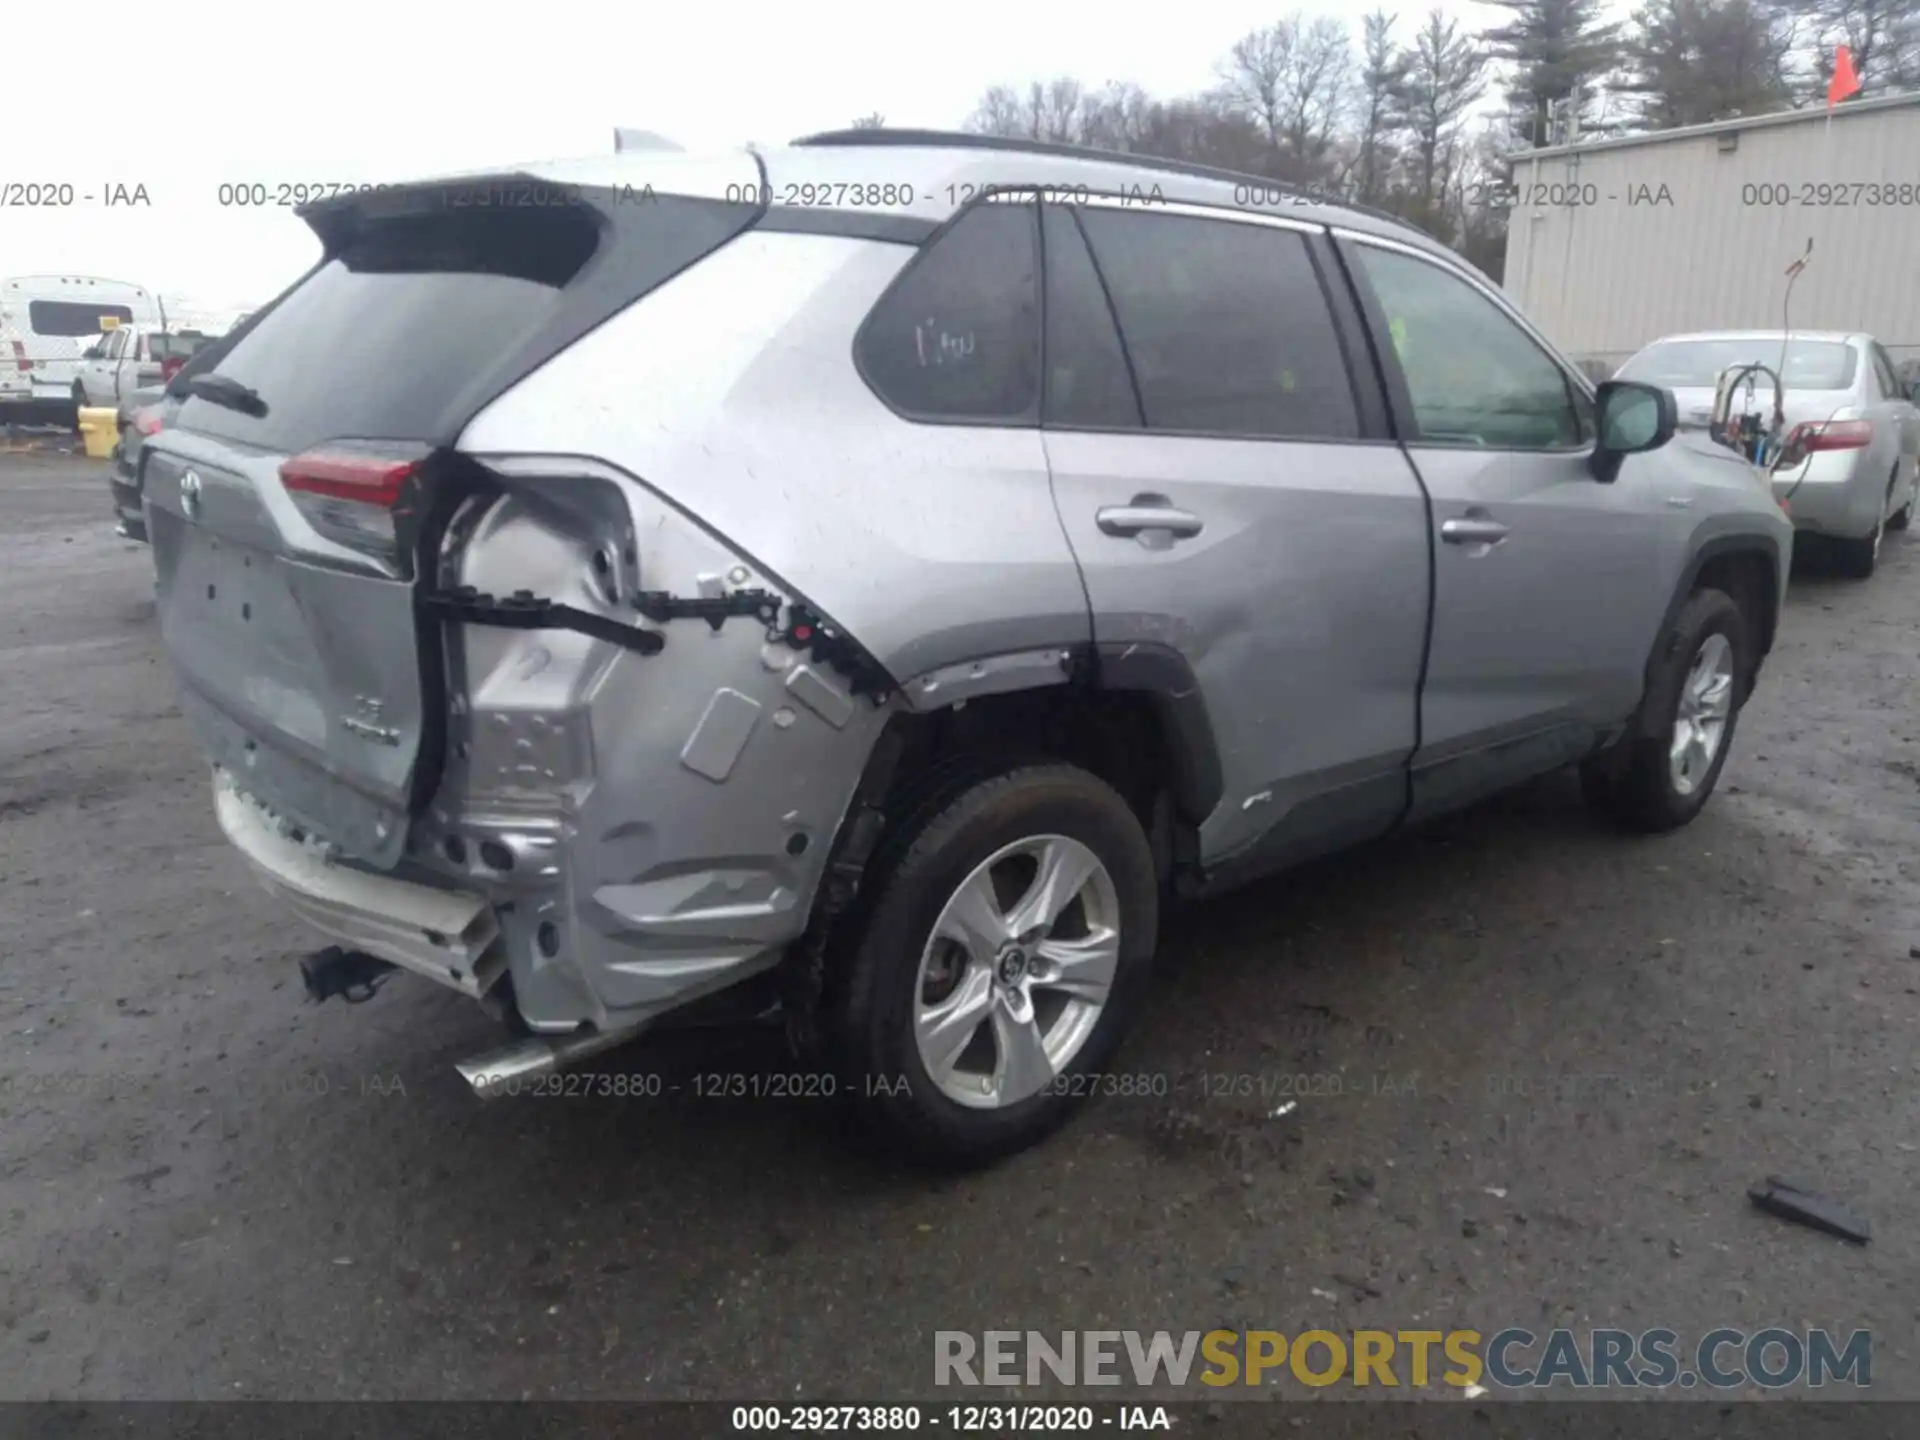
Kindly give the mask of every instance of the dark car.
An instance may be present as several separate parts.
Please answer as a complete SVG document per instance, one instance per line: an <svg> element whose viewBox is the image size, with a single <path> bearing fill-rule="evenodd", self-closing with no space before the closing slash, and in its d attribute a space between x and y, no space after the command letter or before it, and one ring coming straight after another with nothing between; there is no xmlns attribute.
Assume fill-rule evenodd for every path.
<svg viewBox="0 0 1920 1440"><path fill-rule="evenodd" d="M121 401L115 423L119 438L112 455L112 469L109 482L116 522L116 534L145 543L148 538L141 497L141 454L146 438L160 431L180 406L180 399L168 397L162 386L143 387Z"/></svg>
<svg viewBox="0 0 1920 1440"><path fill-rule="evenodd" d="M142 459L145 440L171 425L187 396L186 382L216 361L229 345L233 336L209 337L198 331L180 331L154 339L168 341L168 352L163 363L164 384L141 387L121 400L115 426L119 438L113 453L109 483L116 519L116 534L145 544L149 538L142 506L143 483Z"/></svg>

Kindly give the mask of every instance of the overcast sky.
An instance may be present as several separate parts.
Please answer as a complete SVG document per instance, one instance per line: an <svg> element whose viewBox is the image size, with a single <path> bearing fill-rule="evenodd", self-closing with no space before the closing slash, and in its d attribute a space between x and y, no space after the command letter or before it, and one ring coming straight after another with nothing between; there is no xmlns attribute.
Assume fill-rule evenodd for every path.
<svg viewBox="0 0 1920 1440"><path fill-rule="evenodd" d="M1126 78L1163 97L1204 87L1236 38L1294 8L1283 0L1185 0L1169 8L990 0L943 8L893 0L832 0L811 4L627 4L609 0L538 0L492 10L416 0L330 0L325 5L199 0L171 7L102 0L76 7L35 0L0 0L6 7L1 93L13 117L0 159L0 200L12 182L73 184L73 209L0 208L0 276L63 272L111 277L208 304L255 304L270 298L317 256L317 243L290 210L221 207L222 182L368 182L610 150L614 125L656 130L691 148L777 143L878 110L892 126L959 127L986 85L1069 72L1093 85ZM1301 8L1357 22L1376 0L1325 0ZM151 205L127 208L102 203L113 185L144 186ZM1443 5L1478 29L1501 13L1461 0ZM1411 32L1425 6L1404 9L1401 33Z"/></svg>

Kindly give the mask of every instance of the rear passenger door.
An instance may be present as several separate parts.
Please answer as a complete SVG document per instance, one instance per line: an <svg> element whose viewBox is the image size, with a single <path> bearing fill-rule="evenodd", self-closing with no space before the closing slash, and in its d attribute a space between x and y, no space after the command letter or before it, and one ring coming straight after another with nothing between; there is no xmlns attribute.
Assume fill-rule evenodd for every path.
<svg viewBox="0 0 1920 1440"><path fill-rule="evenodd" d="M1384 403L1362 358L1359 318L1322 227L1222 208L1099 201L1043 208L1046 312L1042 423L1057 507L1084 577L1103 665L1134 665L1144 656L1179 657L1195 679L1221 757L1220 799L1200 821L1201 860L1262 869L1383 833L1404 810L1426 620L1430 562L1425 501L1409 462L1388 436Z"/></svg>
<svg viewBox="0 0 1920 1440"><path fill-rule="evenodd" d="M1685 557L1693 496L1663 467L1628 458L1613 483L1601 483L1588 467L1594 440L1592 400L1585 386L1484 282L1448 259L1385 239L1343 232L1341 244L1373 326L1401 432L1432 502L1436 536L1432 636L1421 702L1421 750L1414 763L1412 821L1447 810L1585 755L1609 726L1625 720L1638 704L1651 648Z"/></svg>
<svg viewBox="0 0 1920 1440"><path fill-rule="evenodd" d="M1916 409L1906 389L1901 384L1891 358L1877 340L1869 343L1873 376L1869 384L1882 398L1872 414L1876 422L1885 424L1897 441L1899 475L1895 488L1893 509L1911 503L1917 474L1920 470L1920 409Z"/></svg>

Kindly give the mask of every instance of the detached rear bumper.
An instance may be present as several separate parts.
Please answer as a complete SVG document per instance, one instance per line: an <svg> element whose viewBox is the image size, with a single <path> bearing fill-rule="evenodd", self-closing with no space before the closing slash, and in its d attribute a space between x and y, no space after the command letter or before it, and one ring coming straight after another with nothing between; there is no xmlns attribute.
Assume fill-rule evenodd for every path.
<svg viewBox="0 0 1920 1440"><path fill-rule="evenodd" d="M484 896L426 886L357 870L331 861L315 846L284 832L283 823L242 792L224 771L215 771L216 816L228 839L245 857L265 887L320 932L346 948L371 954L477 999L486 994L508 965L492 907Z"/></svg>

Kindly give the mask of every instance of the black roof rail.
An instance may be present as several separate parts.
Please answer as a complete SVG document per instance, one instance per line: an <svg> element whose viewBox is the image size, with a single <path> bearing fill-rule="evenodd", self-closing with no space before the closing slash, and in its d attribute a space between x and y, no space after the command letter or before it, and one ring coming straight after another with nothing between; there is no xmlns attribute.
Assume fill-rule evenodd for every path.
<svg viewBox="0 0 1920 1440"><path fill-rule="evenodd" d="M1046 155L1128 166L1279 191L1317 204L1353 211L1405 228L1409 224L1403 217L1354 201L1265 176L1147 154L1033 139L927 129L871 127L820 132L790 141L791 146L887 146L974 149Z"/></svg>

